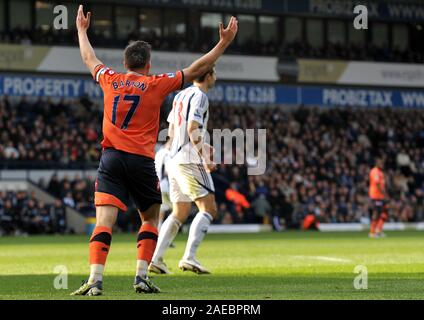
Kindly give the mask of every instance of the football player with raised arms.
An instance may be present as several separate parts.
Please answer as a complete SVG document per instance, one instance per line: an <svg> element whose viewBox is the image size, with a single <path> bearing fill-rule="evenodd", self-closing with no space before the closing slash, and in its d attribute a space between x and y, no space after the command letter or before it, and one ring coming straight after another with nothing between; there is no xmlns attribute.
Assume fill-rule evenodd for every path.
<svg viewBox="0 0 424 320"><path fill-rule="evenodd" d="M154 149L157 141L161 106L168 94L182 89L185 83L190 83L208 71L222 55L235 38L238 28L237 18L232 17L226 29L221 22L219 26L220 40L212 50L194 62L186 69L163 75L151 75L151 46L143 41L136 41L127 46L124 52L124 62L125 73L119 73L104 65L97 57L88 39L87 32L90 25L91 12L84 14L82 5L78 10L76 21L80 50L83 62L104 93L104 104L102 153L95 186L96 224L89 243L90 276L73 295L100 295L103 291L103 274L112 239L112 229L117 219L119 210L126 211L131 197L138 210L142 222L137 239L136 277L133 286L136 292L155 293L161 291L147 276L147 270L156 247L158 233L157 229L161 198L160 187L154 161L155 155Z"/></svg>

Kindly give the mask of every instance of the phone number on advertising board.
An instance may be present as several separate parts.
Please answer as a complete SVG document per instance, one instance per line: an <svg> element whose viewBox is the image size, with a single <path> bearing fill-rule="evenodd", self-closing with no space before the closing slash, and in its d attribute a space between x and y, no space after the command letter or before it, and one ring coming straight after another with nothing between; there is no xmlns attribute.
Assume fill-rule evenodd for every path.
<svg viewBox="0 0 424 320"><path fill-rule="evenodd" d="M241 104L251 103L254 104L272 104L276 103L277 97L276 90L274 87L252 86L224 85L219 85L214 89L210 91L209 97L211 101L217 102L221 102Z"/></svg>

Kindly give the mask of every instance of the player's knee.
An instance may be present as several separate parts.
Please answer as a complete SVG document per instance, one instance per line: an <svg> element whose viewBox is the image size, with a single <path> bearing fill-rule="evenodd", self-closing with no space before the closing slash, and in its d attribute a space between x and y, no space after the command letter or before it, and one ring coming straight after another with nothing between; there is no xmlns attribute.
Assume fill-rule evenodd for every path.
<svg viewBox="0 0 424 320"><path fill-rule="evenodd" d="M176 219L182 224L186 221L190 212L191 207L191 203L178 203L174 205L173 208L172 216Z"/></svg>
<svg viewBox="0 0 424 320"><path fill-rule="evenodd" d="M207 212L212 216L214 220L217 218L218 212L217 208L216 203L213 203L209 209L205 211Z"/></svg>
<svg viewBox="0 0 424 320"><path fill-rule="evenodd" d="M174 219L176 219L181 225L184 224L187 219L187 216L185 215L180 214L182 213L173 213L172 215Z"/></svg>
<svg viewBox="0 0 424 320"><path fill-rule="evenodd" d="M143 221L147 221L154 225L157 225L159 220L160 204L154 204L150 206L150 208L143 212L140 212L139 210L142 219Z"/></svg>
<svg viewBox="0 0 424 320"><path fill-rule="evenodd" d="M208 213L215 219L217 218L217 206L215 201L209 201L205 206L205 210Z"/></svg>
<svg viewBox="0 0 424 320"><path fill-rule="evenodd" d="M103 226L111 228L113 227L116 221L118 213L118 208L111 206L100 206L96 207L96 226Z"/></svg>
<svg viewBox="0 0 424 320"><path fill-rule="evenodd" d="M209 213L215 220L217 217L217 207L214 195L212 194L211 194L206 197L198 201L197 204L199 211Z"/></svg>

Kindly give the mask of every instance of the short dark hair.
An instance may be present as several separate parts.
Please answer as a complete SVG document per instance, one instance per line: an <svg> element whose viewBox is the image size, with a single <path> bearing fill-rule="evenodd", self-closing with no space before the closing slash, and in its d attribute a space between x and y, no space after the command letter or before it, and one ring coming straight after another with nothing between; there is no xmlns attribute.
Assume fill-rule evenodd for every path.
<svg viewBox="0 0 424 320"><path fill-rule="evenodd" d="M205 73L201 76L199 78L195 79L195 82L202 83L205 81L207 76L209 75L213 75L215 72L215 66L212 67Z"/></svg>
<svg viewBox="0 0 424 320"><path fill-rule="evenodd" d="M140 69L144 68L150 60L151 56L151 45L144 41L136 41L129 44L126 48L124 52L124 57L125 63L127 68L131 70Z"/></svg>

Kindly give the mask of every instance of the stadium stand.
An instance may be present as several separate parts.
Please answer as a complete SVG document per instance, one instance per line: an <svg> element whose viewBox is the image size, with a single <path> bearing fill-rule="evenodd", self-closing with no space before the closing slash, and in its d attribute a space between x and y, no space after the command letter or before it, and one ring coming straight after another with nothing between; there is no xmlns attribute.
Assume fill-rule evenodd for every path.
<svg viewBox="0 0 424 320"><path fill-rule="evenodd" d="M290 223L298 224L301 219L308 214L313 213L323 222L359 222L368 216L368 173L377 155L386 158L386 166L391 194L391 221L411 222L423 220L424 155L422 149L424 142L424 118L422 112L411 110L396 110L378 109L372 110L350 109L337 109L323 110L299 108L292 112L279 108L258 111L254 108L215 107L212 117L213 123L222 123L231 128L235 126L244 128L257 127L275 128L267 133L267 151L268 157L267 174L263 176L248 177L236 167L221 167L219 171L221 178L228 177L227 185L236 180L241 191L252 202L258 200L260 194L265 196L273 216L281 216Z"/></svg>
<svg viewBox="0 0 424 320"><path fill-rule="evenodd" d="M229 54L276 56L286 59L305 58L374 61L382 61L416 63L424 63L424 55L422 51L411 48L406 48L383 46L378 46L371 43L357 44L329 43L322 46L312 46L306 41L298 40L290 42L264 41L252 38L240 44L233 45L228 51ZM90 38L95 46L116 48L118 46L125 47L128 43L140 39L150 42L155 50L179 52L208 52L214 42L213 37L206 34L200 40L189 41L183 36L175 34L168 36L159 36L152 32L148 33L135 30L129 32L122 40L116 39L111 40L111 35L99 33L91 33ZM6 43L28 45L77 45L76 30L57 32L53 30L15 28L8 33L0 33L0 42Z"/></svg>
<svg viewBox="0 0 424 320"><path fill-rule="evenodd" d="M101 129L101 114L98 110L99 106L86 99L77 100L61 101L54 103L50 100L38 100L34 102L30 102L25 98L20 99L17 103L12 105L8 97L3 97L0 101L0 157L3 168L65 168L86 166L98 161L100 149L98 142Z"/></svg>
<svg viewBox="0 0 424 320"><path fill-rule="evenodd" d="M267 134L267 173L262 176L247 176L246 166L230 165L221 165L214 175L220 218L218 223L273 223L275 229L286 228L299 228L305 216L312 214L321 222L361 222L367 220L369 207L367 191L369 169L378 155L386 158L386 169L391 197L390 204L390 222L415 222L424 220L424 114L417 110L338 108L324 110L299 106L291 109L277 108L254 108L223 105L212 105L210 128L271 128ZM35 168L48 168L74 167L95 169L99 155L101 112L96 104L87 99L81 101L63 100L55 104L48 99L39 99L31 102L24 98L15 102L4 96L0 101L0 159L3 168L13 165ZM54 174L50 181L37 181L38 185L68 206L78 210L87 216L92 216L94 212L93 201L94 177L79 175L59 178ZM131 227L128 219L122 222L124 231ZM161 128L166 128L164 121Z"/></svg>
<svg viewBox="0 0 424 320"><path fill-rule="evenodd" d="M9 234L19 235L38 234L51 234L58 233L62 234L66 232L67 228L66 223L66 213L64 205L61 200L57 199L52 204L47 204L40 200L32 193L25 191L0 191L0 235Z"/></svg>
<svg viewBox="0 0 424 320"><path fill-rule="evenodd" d="M262 176L247 176L247 165L220 165L214 176L219 213L218 224L236 224L249 223L272 224L275 230L304 227L305 217L314 217L312 222L333 223L368 222L369 205L368 192L368 173L377 156L385 158L390 200L390 222L424 222L424 115L419 110L378 108L314 108L299 106L276 106L253 107L247 103L238 106L213 103L209 128L267 128L267 173ZM20 177L36 185L54 199L47 203L28 190L0 190L0 212L2 233L66 232L71 228L51 224L55 216L51 211L55 203L77 211L84 217L93 217L95 209L93 205L94 177L101 151L102 102L85 97L52 99L48 97L34 98L38 94L48 96L51 91L33 92L33 98L0 96L0 183L3 178L1 170L20 171L40 170L49 171L41 178ZM395 71L372 64L373 74L385 73L406 90L418 88L422 74L412 63L424 63L423 28L419 15L405 19L391 13L396 8L412 12L413 5L381 4L383 9L370 24L369 29L358 32L352 28L352 14L340 15L329 8L316 13L311 5L301 9L296 6L270 11L267 5L273 1L262 1L261 9L244 8L237 14L240 21L240 34L227 53L246 55L253 59L263 57L276 61L280 78L270 76L265 80L268 86L281 86L281 81L302 86L307 83L302 89L331 84L337 88L342 77L350 78L352 73L334 75L331 71L340 71L336 60L345 60L340 68L346 70L353 61L402 63L411 63ZM181 55L177 60L186 60L185 52L199 53L208 51L216 41L216 24L228 18L231 10L205 5L173 7L173 4L87 1L87 9L93 11L93 26L88 32L94 48L124 48L130 41L142 39L151 43L154 51L166 51ZM68 76L67 71L41 68L37 59L24 68L19 65L20 56L32 55L32 47L48 51L55 45L67 51L78 45L74 23L77 4L65 1L71 21L67 30L55 30L52 25L52 11L56 1L2 0L0 7L0 43L5 50L2 69L8 78L19 77L20 85L8 86L20 95L25 89L23 78L31 79L29 87L45 76L54 81ZM120 215L119 227L124 231L137 231L137 213L132 207L127 215ZM310 77L297 84L301 58L330 60L332 64L306 64ZM246 70L246 79L219 78L219 83L233 84L237 81L255 82L254 76ZM40 224L30 224L21 220L30 212ZM86 82L91 81L76 71L68 75ZM167 106L163 112L161 129L166 129ZM316 73L325 69L323 80L315 80ZM53 174L62 170L78 170L78 173ZM232 65L239 71L251 63ZM114 53L104 57L114 61L118 55ZM358 80L347 84L359 85ZM234 99L238 92L230 92ZM362 90L353 86L349 90ZM164 64L176 62L164 60ZM44 90L51 85L46 82Z"/></svg>

